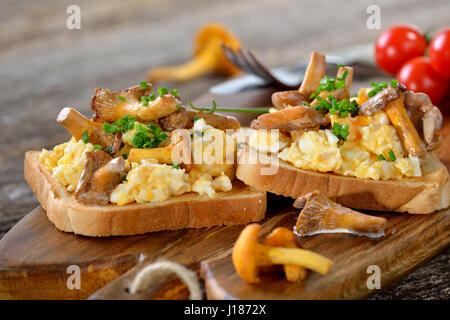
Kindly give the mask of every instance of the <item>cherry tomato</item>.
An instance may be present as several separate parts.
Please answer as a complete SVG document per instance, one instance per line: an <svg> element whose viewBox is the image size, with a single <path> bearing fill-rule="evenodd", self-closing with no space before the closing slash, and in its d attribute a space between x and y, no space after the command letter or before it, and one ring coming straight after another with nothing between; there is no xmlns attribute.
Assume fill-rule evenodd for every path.
<svg viewBox="0 0 450 320"><path fill-rule="evenodd" d="M438 33L430 43L429 49L428 53L430 58L430 62L434 70L440 75L448 79L450 78L450 27Z"/></svg>
<svg viewBox="0 0 450 320"><path fill-rule="evenodd" d="M421 33L418 28L413 25L403 24L395 25L385 30L377 39L375 45L375 59L377 64L381 69L390 74L395 75L398 71L406 62L415 57L423 55L426 49L427 43L425 38Z"/></svg>
<svg viewBox="0 0 450 320"><path fill-rule="evenodd" d="M430 63L430 59L427 57L415 57L406 63L399 71L396 76L397 80L401 83L405 85L408 90L416 92L422 92L428 95L433 103L435 105L442 101L446 91L447 85L447 80L435 72Z"/></svg>

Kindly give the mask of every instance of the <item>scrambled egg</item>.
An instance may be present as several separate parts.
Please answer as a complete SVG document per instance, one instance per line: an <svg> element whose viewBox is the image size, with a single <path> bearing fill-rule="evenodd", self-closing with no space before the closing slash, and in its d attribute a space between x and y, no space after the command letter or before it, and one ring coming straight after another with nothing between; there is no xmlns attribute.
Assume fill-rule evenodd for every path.
<svg viewBox="0 0 450 320"><path fill-rule="evenodd" d="M76 188L83 169L86 157L85 153L88 151L92 151L94 147L91 143L85 144L82 140L76 141L74 137L71 140L65 143L55 146L53 150L50 151L43 149L40 155L40 160L48 171L52 173L53 178L67 188L68 191L73 192Z"/></svg>
<svg viewBox="0 0 450 320"><path fill-rule="evenodd" d="M178 169L168 165L155 163L152 159L147 159L137 163L131 163L132 167L127 176L127 180L116 187L111 194L110 201L120 206L135 201L139 203L165 201L171 197L183 194L192 191L199 193L201 195L207 195L211 198L215 196L216 191L229 191L232 187L230 178L223 173L217 178L207 174L197 175L191 171L188 175L184 169Z"/></svg>
<svg viewBox="0 0 450 320"><path fill-rule="evenodd" d="M235 176L234 158L235 150L235 141L233 137L225 134L225 132L206 125L203 119L196 120L191 131L192 141L191 145L194 161L188 174L185 169L176 168L170 165L160 164L155 159L146 159L138 163L134 162L127 165L130 169L125 180L114 189L110 197L110 201L119 205L135 202L139 203L164 201L172 197L189 192L193 192L213 198L220 191L230 191L232 187L232 181ZM48 171L52 173L52 177L66 187L68 191L73 192L76 188L82 172L86 158L86 152L94 150L94 146L90 143L85 144L82 140L76 141L73 137L71 140L55 147L50 151L44 149L41 153L40 160ZM137 130L130 130L122 136L126 148L133 138ZM196 154L199 159L194 159Z"/></svg>
<svg viewBox="0 0 450 320"><path fill-rule="evenodd" d="M417 177L422 175L419 158L412 156L407 156L395 129L391 124L385 113L382 111L370 117L340 118L332 115L332 122L349 125L349 133L348 140L341 144L336 136L329 130L307 131L278 154L279 158L291 163L296 167L307 170L312 170L322 172L332 172L348 176L352 176L363 179L385 180L394 179L400 179L404 177ZM269 150L265 142L260 142L254 137L253 147L262 152ZM390 149L395 154L395 161L390 161L389 153ZM387 161L381 161L378 156L382 154Z"/></svg>
<svg viewBox="0 0 450 320"><path fill-rule="evenodd" d="M249 144L252 148L256 149L261 152L266 153L275 153L286 147L290 142L290 138L276 130L266 130L260 129L262 130L251 130L253 131L249 139Z"/></svg>

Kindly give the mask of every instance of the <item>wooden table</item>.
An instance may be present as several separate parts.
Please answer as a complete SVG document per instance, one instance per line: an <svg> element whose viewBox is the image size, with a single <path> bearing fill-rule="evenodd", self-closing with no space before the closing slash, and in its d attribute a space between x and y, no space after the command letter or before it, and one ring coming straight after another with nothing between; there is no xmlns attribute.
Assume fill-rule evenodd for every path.
<svg viewBox="0 0 450 320"><path fill-rule="evenodd" d="M382 1L378 0L358 1L343 0L338 2L306 0L265 0L175 1L171 0L91 1L75 1L81 8L81 30L66 29L67 7L75 2L42 0L36 1L3 0L0 18L0 150L0 237L24 215L38 204L23 178L23 158L25 150L49 148L68 139L69 135L54 120L62 107L73 106L85 114L90 116L89 99L96 87L107 87L113 89L125 88L144 80L148 68L161 65L182 63L191 56L193 34L203 24L210 21L221 21L240 38L245 47L253 49L261 60L272 67L294 64L307 57L311 51L353 53L347 49L373 42L380 31L366 29L367 6L375 4L381 8L382 29L398 22L411 22L423 29L430 27L437 29L450 26L450 4L448 0L426 1L416 0ZM415 272L393 287L373 296L374 299L396 298L411 299L449 299L449 250ZM184 84L159 83L159 86L177 87L183 98L196 97L224 79L216 76L209 76Z"/></svg>

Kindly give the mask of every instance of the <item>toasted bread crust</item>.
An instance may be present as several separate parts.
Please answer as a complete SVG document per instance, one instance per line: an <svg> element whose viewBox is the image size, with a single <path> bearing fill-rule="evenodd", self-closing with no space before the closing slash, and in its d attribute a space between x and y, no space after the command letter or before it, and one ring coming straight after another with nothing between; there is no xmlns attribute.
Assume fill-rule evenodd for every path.
<svg viewBox="0 0 450 320"><path fill-rule="evenodd" d="M261 169L268 167L268 156L260 154L256 164L239 164L236 173L237 178L256 189L294 198L297 198L315 190L319 191L342 205L357 209L406 212L417 214L427 214L450 206L450 182L448 170L438 159L435 154L430 152L425 157L422 167L423 177L395 180L381 180L359 179L331 173L323 173L299 169L279 158L279 167L275 175L261 175Z"/></svg>
<svg viewBox="0 0 450 320"><path fill-rule="evenodd" d="M110 204L106 206L85 205L75 200L74 196L52 178L50 173L40 164L38 151L30 151L25 154L24 170L26 179L37 198L45 210L50 221L60 230L90 236L132 235L156 231L206 227L223 225L242 224L259 221L264 218L267 203L265 192L259 191L245 185L239 181L234 181L232 190L228 192L221 192L213 199L193 193L184 194L163 202L139 204L135 203L122 206Z"/></svg>

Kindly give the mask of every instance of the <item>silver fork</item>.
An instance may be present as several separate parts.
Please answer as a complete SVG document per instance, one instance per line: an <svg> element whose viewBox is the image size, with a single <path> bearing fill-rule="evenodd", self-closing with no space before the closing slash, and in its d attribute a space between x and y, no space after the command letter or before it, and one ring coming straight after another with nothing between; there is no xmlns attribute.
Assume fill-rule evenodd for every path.
<svg viewBox="0 0 450 320"><path fill-rule="evenodd" d="M239 47L236 51L228 45L221 42L221 46L224 53L228 60L241 70L247 73L252 74L264 80L268 83L272 83L277 85L288 90L292 90L297 89L301 85L301 81L296 84L288 84L282 81L272 74L272 72L256 59L253 53L249 50L243 50Z"/></svg>
<svg viewBox="0 0 450 320"><path fill-rule="evenodd" d="M243 71L262 79L266 85L270 84L274 84L287 90L294 90L298 89L302 82L301 80L307 67L307 63L302 63L292 68L279 68L271 71L255 58L254 54L249 50L245 50L241 49L235 50L228 45L222 43L221 46L224 53L230 62ZM337 64L340 64L355 67L357 71L353 78L359 80L364 80L368 78L381 77L387 76L372 64L362 60L356 59L348 59L340 57L327 55L327 74L335 74L337 71ZM281 78L290 79L289 83L280 79ZM296 77L296 75L301 77Z"/></svg>

